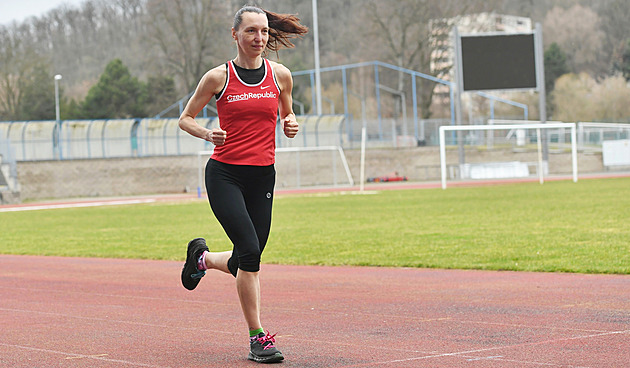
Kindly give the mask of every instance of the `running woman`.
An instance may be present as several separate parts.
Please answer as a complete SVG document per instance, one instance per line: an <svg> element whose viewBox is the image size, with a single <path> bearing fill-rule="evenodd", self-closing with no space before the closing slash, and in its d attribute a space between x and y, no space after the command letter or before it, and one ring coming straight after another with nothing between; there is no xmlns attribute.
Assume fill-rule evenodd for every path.
<svg viewBox="0 0 630 368"><path fill-rule="evenodd" d="M280 47L294 47L290 40L309 31L295 15L274 13L255 6L245 6L236 12L231 35L237 44L237 57L207 72L201 79L179 120L180 128L192 135L215 144L214 152L206 165L205 184L211 209L234 246L231 252L210 252L204 238L197 238L189 241L186 260L181 275L182 285L189 290L194 290L207 270L213 269L232 274L236 279L236 287L244 317L249 329L250 352L247 359L263 363L279 362L285 358L275 346L275 337L264 331L261 323L259 275L261 256L269 236L275 180L275 135L278 112L284 134L291 139L298 133L298 124L292 108L292 77L288 68L263 57L268 50L277 52ZM214 95L221 127L210 130L199 125L194 119Z"/></svg>

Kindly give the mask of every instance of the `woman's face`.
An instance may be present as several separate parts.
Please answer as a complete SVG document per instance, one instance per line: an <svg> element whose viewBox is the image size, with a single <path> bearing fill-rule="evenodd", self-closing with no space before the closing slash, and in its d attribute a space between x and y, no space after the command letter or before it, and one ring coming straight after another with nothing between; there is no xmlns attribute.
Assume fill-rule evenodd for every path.
<svg viewBox="0 0 630 368"><path fill-rule="evenodd" d="M252 12L246 12L242 14L242 21L238 30L232 29L232 36L237 42L239 50L250 56L257 56L262 54L267 44L269 37L269 29L266 15Z"/></svg>

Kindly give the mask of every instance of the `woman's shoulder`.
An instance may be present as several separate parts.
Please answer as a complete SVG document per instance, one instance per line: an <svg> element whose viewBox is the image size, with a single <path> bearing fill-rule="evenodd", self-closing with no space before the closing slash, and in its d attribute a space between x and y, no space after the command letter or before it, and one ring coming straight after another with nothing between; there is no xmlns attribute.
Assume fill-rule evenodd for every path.
<svg viewBox="0 0 630 368"><path fill-rule="evenodd" d="M280 63L270 60L267 59L272 67L273 71L277 78L283 78L290 77L291 73L289 69L287 67Z"/></svg>
<svg viewBox="0 0 630 368"><path fill-rule="evenodd" d="M227 69L226 64L222 64L211 69L203 76L200 84L205 88L209 89L212 94L216 94L220 92L223 88L226 82L227 76Z"/></svg>
<svg viewBox="0 0 630 368"><path fill-rule="evenodd" d="M207 78L215 80L222 80L224 81L227 75L227 67L226 63L224 63L209 70L204 76L204 78Z"/></svg>

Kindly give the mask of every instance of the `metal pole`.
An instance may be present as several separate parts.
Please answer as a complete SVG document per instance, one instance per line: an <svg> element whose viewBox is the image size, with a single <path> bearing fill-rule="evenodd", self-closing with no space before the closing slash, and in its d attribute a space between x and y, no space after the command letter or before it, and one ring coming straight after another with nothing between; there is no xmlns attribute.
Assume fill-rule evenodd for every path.
<svg viewBox="0 0 630 368"><path fill-rule="evenodd" d="M330 114L333 115L335 114L335 106L334 101L326 97L321 96L323 97L321 98L325 100L329 103L330 107Z"/></svg>
<svg viewBox="0 0 630 368"><path fill-rule="evenodd" d="M544 166L542 148L541 133L541 129L537 127L536 131L537 135L537 141L538 163L538 167L539 183L542 184L544 183Z"/></svg>
<svg viewBox="0 0 630 368"><path fill-rule="evenodd" d="M365 183L365 169L366 161L365 154L366 156L367 134L367 129L366 106L366 99L363 97L361 97L362 111L363 111L362 116L362 125L361 158L360 181L360 191L363 192Z"/></svg>
<svg viewBox="0 0 630 368"><path fill-rule="evenodd" d="M312 94L312 101L311 110L315 113L317 113L317 92L313 93ZM315 90L316 91L317 90L315 78L315 73L314 71L310 73L310 75L311 91Z"/></svg>
<svg viewBox="0 0 630 368"><path fill-rule="evenodd" d="M542 27L540 23L536 23L534 36L535 56L535 64L537 85L539 94L539 107L540 123L545 124L547 121L546 106L546 95L544 71L544 57L542 33ZM543 160L548 161L547 129L542 132L542 150Z"/></svg>
<svg viewBox="0 0 630 368"><path fill-rule="evenodd" d="M446 164L445 133L444 129L441 126L439 129L439 144L440 154L441 176L441 183L442 189L446 189L447 186L446 181L446 177L447 173L446 172L447 168Z"/></svg>
<svg viewBox="0 0 630 368"><path fill-rule="evenodd" d="M402 102L401 100L402 105L403 123L403 132L402 132L404 136L408 136L407 118L406 101L406 96L403 91L403 93L401 95Z"/></svg>
<svg viewBox="0 0 630 368"><path fill-rule="evenodd" d="M382 120L381 111L381 107L380 94L379 85L380 83L379 78L378 65L374 64L375 87L375 91L377 103L377 114L378 122L379 136L379 140L383 140Z"/></svg>
<svg viewBox="0 0 630 368"><path fill-rule="evenodd" d="M348 102L348 96L347 81L346 68L342 68L342 73L343 97L344 99L344 113L345 117L344 121L346 125L346 132L348 136L348 140L352 143L352 124L350 124L348 119L349 115Z"/></svg>
<svg viewBox="0 0 630 368"><path fill-rule="evenodd" d="M59 95L59 90L58 81L62 79L62 75L58 74L54 76L55 98L56 123L57 133L57 140L56 145L58 157L60 160L62 156L61 153L61 127L60 118Z"/></svg>
<svg viewBox="0 0 630 368"><path fill-rule="evenodd" d="M402 134L406 136L408 135L407 122L406 100L406 96L404 92L382 85L379 84L377 88L382 89L401 98L401 112L403 116L402 127Z"/></svg>
<svg viewBox="0 0 630 368"><path fill-rule="evenodd" d="M347 91L352 95L360 99L362 108L362 118L361 141L360 169L360 182L359 184L360 188L360 192L364 192L365 174L365 153L367 141L367 129L366 106L366 99L362 96L358 94L351 91Z"/></svg>
<svg viewBox="0 0 630 368"><path fill-rule="evenodd" d="M455 64L455 78L456 94L455 105L456 125L461 126L462 124L462 107L463 79L462 53L461 50L461 38L459 34L457 26L455 26L453 32L455 40L455 46L454 50L455 54L454 60ZM457 131L459 160L460 168L465 162L465 157L463 135L462 131Z"/></svg>
<svg viewBox="0 0 630 368"><path fill-rule="evenodd" d="M415 73L412 77L412 94L413 106L414 128L414 136L417 143L418 141L425 142L424 131L419 132L418 121L417 96L417 92L416 79Z"/></svg>
<svg viewBox="0 0 630 368"><path fill-rule="evenodd" d="M300 108L300 115L304 115L305 111L305 107L304 103L301 102L295 99L293 99L293 103L298 105Z"/></svg>
<svg viewBox="0 0 630 368"><path fill-rule="evenodd" d="M57 74L54 78L55 86L55 96L56 116L56 121L60 121L60 115L59 98L59 94L58 81L62 79L62 75Z"/></svg>
<svg viewBox="0 0 630 368"><path fill-rule="evenodd" d="M577 149L576 124L574 123L571 127L572 152L572 165L573 177L573 181L576 182L578 181L578 164Z"/></svg>
<svg viewBox="0 0 630 368"><path fill-rule="evenodd" d="M317 109L317 115L322 115L322 109L321 86L320 59L319 46L318 21L317 0L312 0L313 18L314 47L315 66L316 80Z"/></svg>

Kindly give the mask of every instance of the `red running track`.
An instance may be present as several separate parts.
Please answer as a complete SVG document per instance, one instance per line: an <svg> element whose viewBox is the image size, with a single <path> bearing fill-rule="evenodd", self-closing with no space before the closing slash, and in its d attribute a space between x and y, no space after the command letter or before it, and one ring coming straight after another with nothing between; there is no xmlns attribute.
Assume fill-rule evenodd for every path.
<svg viewBox="0 0 630 368"><path fill-rule="evenodd" d="M630 361L630 276L354 267L286 266L265 264L262 268L263 322L266 328L278 333L277 344L286 357L283 367L626 367ZM188 292L179 284L181 262L0 255L0 367L252 367L258 364L246 360L249 346L232 276L210 271L194 292Z"/></svg>

